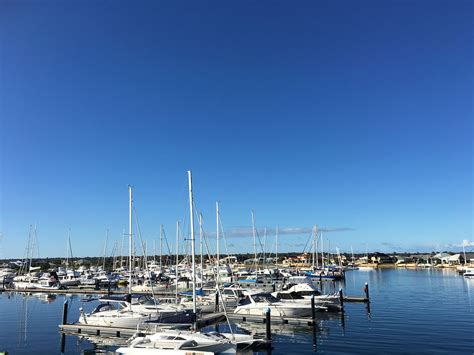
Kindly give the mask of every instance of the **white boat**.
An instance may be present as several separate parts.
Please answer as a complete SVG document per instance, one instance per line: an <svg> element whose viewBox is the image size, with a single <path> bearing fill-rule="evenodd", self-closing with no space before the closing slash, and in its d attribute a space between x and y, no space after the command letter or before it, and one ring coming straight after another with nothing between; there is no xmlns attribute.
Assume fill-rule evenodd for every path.
<svg viewBox="0 0 474 355"><path fill-rule="evenodd" d="M331 295L319 295L317 296L313 295L314 299L315 307L317 311L340 311L341 309L340 302L338 294L333 294ZM283 291L278 291L271 294L281 302L291 304L295 304L306 305L307 307L311 307L311 298L306 298L302 296L295 292Z"/></svg>
<svg viewBox="0 0 474 355"><path fill-rule="evenodd" d="M130 346L126 348L120 348L115 351L121 354L138 354L163 353L170 350L175 351L187 350L192 353L203 351L214 353L236 353L237 345L233 343L226 337L218 333L205 333L190 331L176 330L162 330L150 335L145 335L137 332L130 340ZM188 170L190 214L191 237L192 245L192 280L193 289L192 293L193 299L193 311L196 312L196 286L195 269L194 230L192 186L191 172Z"/></svg>
<svg viewBox="0 0 474 355"><path fill-rule="evenodd" d="M115 351L120 354L147 354L152 353L156 354L166 350L185 350L195 352L207 352L225 354L235 354L237 346L224 336L217 333L205 333L182 330L162 330L153 334L144 336L142 333L138 333L129 340L130 344L128 348L120 348Z"/></svg>
<svg viewBox="0 0 474 355"><path fill-rule="evenodd" d="M197 296L196 301L196 306L201 312L202 313L210 313L215 312L216 307L215 302L215 297L213 300L211 297L207 296ZM188 298L182 298L180 304L180 305L184 306L188 308L192 308L193 306L193 300Z"/></svg>
<svg viewBox="0 0 474 355"><path fill-rule="evenodd" d="M129 355L127 354L134 355L149 355L147 354L156 355L157 353L157 349L137 348L130 348L122 347L118 349L117 348L116 353L124 354ZM196 355L213 355L216 353L212 352L203 351L195 352L191 352L188 350L170 350L160 349L159 352L160 355L191 355L189 354Z"/></svg>
<svg viewBox="0 0 474 355"><path fill-rule="evenodd" d="M221 300L220 301L224 303L226 307L236 307L241 300L245 298L244 289L231 285L233 286L226 287L222 290L220 296L221 296Z"/></svg>
<svg viewBox="0 0 474 355"><path fill-rule="evenodd" d="M145 323L172 324L191 324L195 319L195 315L191 310L175 305L164 303L157 303L147 296L141 296L137 299L131 300L131 297L129 295L122 297L115 297L111 296L100 298L101 303L91 313L86 313L80 308L80 314L79 323L100 326L106 326L135 328L137 325Z"/></svg>
<svg viewBox="0 0 474 355"><path fill-rule="evenodd" d="M470 267L472 268L466 268L465 272L464 272L463 276L467 278L474 278L474 268Z"/></svg>
<svg viewBox="0 0 474 355"><path fill-rule="evenodd" d="M144 302L133 302L130 294L124 297L105 297L101 299L101 304L96 307L92 312L86 314L81 307L80 312L79 323L100 326L135 328L140 324L145 323L184 323L189 324L195 320L195 312L189 312L186 310L177 310L176 308L164 307L155 302L151 303L147 300ZM132 189L129 185L129 241L131 246L132 240ZM132 273L129 273L129 294L130 292ZM129 258L132 258L130 246ZM104 272L101 276L107 276Z"/></svg>
<svg viewBox="0 0 474 355"><path fill-rule="evenodd" d="M244 299L239 302L239 304L234 311L235 314L248 315L264 315L269 308L272 316L283 317L303 317L311 315L311 307L305 304L283 303L269 293L259 293L257 294L248 294Z"/></svg>
<svg viewBox="0 0 474 355"><path fill-rule="evenodd" d="M144 323L151 320L151 315L147 315L136 312L129 309L125 309L113 303L100 303L91 313L85 313L81 307L80 312L79 323L84 324L98 326L112 327L135 328L140 324Z"/></svg>
<svg viewBox="0 0 474 355"><path fill-rule="evenodd" d="M0 271L0 284L4 284L12 282L16 274L13 269L7 268L1 268Z"/></svg>
<svg viewBox="0 0 474 355"><path fill-rule="evenodd" d="M22 289L20 290L27 289L32 289L36 288L35 285L38 281L39 277L36 273L34 274L18 275L13 278L13 288L16 289Z"/></svg>
<svg viewBox="0 0 474 355"><path fill-rule="evenodd" d="M318 289L314 284L311 278L307 276L293 276L288 279L286 286L283 289L289 292L295 292L304 297L309 298L313 295L318 296L321 294Z"/></svg>

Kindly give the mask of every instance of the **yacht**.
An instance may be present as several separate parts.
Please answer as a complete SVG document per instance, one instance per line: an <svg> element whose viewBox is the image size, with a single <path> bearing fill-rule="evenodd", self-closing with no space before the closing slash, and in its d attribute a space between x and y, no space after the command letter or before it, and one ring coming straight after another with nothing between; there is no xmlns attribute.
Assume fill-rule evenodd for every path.
<svg viewBox="0 0 474 355"><path fill-rule="evenodd" d="M338 293L331 295L326 295L310 296L314 298L315 308L319 311L340 311L341 309L340 302ZM279 291L272 293L272 297L273 296L283 303L305 305L308 307L311 307L311 298L306 298L302 296L295 292L285 291Z"/></svg>
<svg viewBox="0 0 474 355"><path fill-rule="evenodd" d="M80 312L79 323L100 326L108 326L134 328L138 325L144 323L186 324L190 324L195 321L195 314L191 311L187 309L179 309L172 305L168 304L157 304L150 299L144 296L132 301L130 294L123 297L104 297L98 300L101 302L91 313L85 313L81 307Z"/></svg>
<svg viewBox="0 0 474 355"><path fill-rule="evenodd" d="M311 315L311 306L306 304L286 303L279 300L270 294L268 293L259 293L255 294L247 294L245 298L240 301L233 314L248 315L264 315L269 308L272 316L283 317L303 317Z"/></svg>
<svg viewBox="0 0 474 355"><path fill-rule="evenodd" d="M187 350L186 355L193 351L227 354L235 354L237 346L226 337L218 333L204 333L185 330L162 330L150 335L145 335L141 333L135 334L129 341L129 347L121 347L115 351L120 354L149 354L166 353L165 350Z"/></svg>

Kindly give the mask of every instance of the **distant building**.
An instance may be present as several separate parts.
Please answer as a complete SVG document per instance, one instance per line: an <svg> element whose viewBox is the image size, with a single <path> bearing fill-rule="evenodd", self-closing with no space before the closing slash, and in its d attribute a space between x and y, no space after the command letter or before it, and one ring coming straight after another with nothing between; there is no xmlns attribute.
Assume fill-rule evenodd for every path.
<svg viewBox="0 0 474 355"><path fill-rule="evenodd" d="M396 257L388 255L384 253L377 252L373 254L371 254L369 255L369 259L371 263L382 264L388 264L386 263L392 264L396 263L397 259Z"/></svg>

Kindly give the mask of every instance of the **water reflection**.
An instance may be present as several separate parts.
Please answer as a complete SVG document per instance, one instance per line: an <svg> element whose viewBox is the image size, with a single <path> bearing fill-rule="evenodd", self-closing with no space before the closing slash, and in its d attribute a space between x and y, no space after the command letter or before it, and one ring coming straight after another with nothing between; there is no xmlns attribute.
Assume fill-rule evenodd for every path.
<svg viewBox="0 0 474 355"><path fill-rule="evenodd" d="M348 296L363 296L364 283L369 282L371 302L365 304L345 303L345 313L319 313L315 326L298 326L272 323L273 353L355 352L362 353L389 352L394 353L403 351L400 345L414 353L469 353L472 348L472 324L474 304L474 279L466 279L451 270L408 270L353 271L346 274L346 283L324 282L322 286L326 294L344 287L344 294ZM58 331L65 295L36 294L32 295L6 292L0 295L0 351L8 351L13 354L30 354L32 349L41 354L61 352L67 354L90 354L111 352L125 342L126 338L104 338L85 334L61 335ZM265 337L265 323L240 322L238 330ZM84 296L73 296L75 301L69 308L69 322L77 321L79 314L79 300ZM93 302L83 302L82 306L86 308L93 307ZM219 330L228 331L225 324L219 324ZM432 334L444 334L438 338ZM268 352L260 351L262 355Z"/></svg>

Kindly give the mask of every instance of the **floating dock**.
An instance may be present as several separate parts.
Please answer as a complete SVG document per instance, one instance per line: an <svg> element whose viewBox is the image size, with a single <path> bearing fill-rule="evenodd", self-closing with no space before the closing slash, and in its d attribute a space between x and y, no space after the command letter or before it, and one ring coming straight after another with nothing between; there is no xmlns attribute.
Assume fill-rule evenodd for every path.
<svg viewBox="0 0 474 355"><path fill-rule="evenodd" d="M83 334L101 336L129 337L136 333L138 328L111 327L107 326L99 326L77 323L72 324L60 324L59 327L62 332L70 334ZM220 312L218 313L214 313L201 317L197 322L198 329L220 322L225 319L225 314ZM161 327L180 326L192 326L189 324L157 324L152 323L143 325L143 328L138 329L141 332L147 334L152 334L157 332Z"/></svg>

